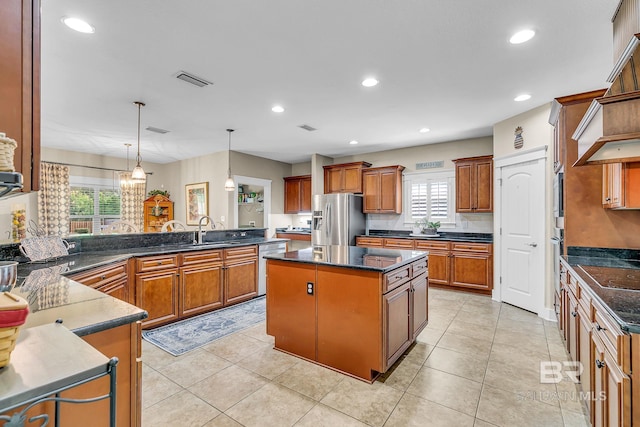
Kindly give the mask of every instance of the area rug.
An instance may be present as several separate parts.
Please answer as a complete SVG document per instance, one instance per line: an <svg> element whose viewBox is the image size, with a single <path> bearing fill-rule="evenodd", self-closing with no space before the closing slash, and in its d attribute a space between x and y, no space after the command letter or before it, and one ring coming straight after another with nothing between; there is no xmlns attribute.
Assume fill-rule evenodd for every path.
<svg viewBox="0 0 640 427"><path fill-rule="evenodd" d="M207 344L226 335L245 329L265 320L266 316L266 298L262 296L249 301L160 327L142 332L142 338L173 355L178 356Z"/></svg>

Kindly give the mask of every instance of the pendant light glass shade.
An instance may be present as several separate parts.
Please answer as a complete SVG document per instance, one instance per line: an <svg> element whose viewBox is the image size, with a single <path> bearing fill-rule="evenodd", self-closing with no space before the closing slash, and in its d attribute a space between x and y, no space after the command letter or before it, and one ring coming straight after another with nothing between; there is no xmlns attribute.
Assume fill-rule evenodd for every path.
<svg viewBox="0 0 640 427"><path fill-rule="evenodd" d="M137 163L131 174L131 180L138 183L146 181L146 174L143 169L141 165L140 146L140 113L141 107L146 105L143 102L137 101L133 103L138 106L138 122L137 145L138 143L137 150L137 154L136 159Z"/></svg>
<svg viewBox="0 0 640 427"><path fill-rule="evenodd" d="M129 148L132 144L127 143L123 144L127 147L127 157L126 170L123 172L119 172L120 186L121 188L126 189L132 187L134 183L132 182L131 177L131 173L129 170Z"/></svg>
<svg viewBox="0 0 640 427"><path fill-rule="evenodd" d="M231 157L230 153L231 137L231 133L235 130L231 129L227 129L228 135L229 133L228 154L228 176L226 180L225 179L224 190L230 192L235 190L235 184L233 179L231 175Z"/></svg>

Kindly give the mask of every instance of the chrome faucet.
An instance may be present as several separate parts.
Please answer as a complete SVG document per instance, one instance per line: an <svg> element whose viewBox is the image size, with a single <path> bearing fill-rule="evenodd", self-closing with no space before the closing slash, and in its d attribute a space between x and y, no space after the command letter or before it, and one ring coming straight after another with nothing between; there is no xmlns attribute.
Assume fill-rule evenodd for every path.
<svg viewBox="0 0 640 427"><path fill-rule="evenodd" d="M197 238L197 244L202 244L204 235L206 235L206 231L202 229L202 225L204 218L208 219L211 225L212 229L215 229L215 224L213 220L210 216L206 215L205 215L200 218L198 225Z"/></svg>

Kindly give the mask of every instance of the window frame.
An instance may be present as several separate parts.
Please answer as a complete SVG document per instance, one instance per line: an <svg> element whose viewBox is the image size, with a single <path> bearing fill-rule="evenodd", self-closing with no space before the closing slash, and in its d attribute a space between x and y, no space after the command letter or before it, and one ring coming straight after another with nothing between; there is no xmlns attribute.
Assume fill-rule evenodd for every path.
<svg viewBox="0 0 640 427"><path fill-rule="evenodd" d="M455 193L456 189L455 184L455 168L435 171L425 171L405 173L403 179L404 196L403 201L404 225L414 227L417 220L422 218L412 216L413 209L412 202L412 192L414 184L426 184L428 189L427 196L427 209L429 221L439 221L444 228L453 228L456 224L456 213L455 204L456 200ZM430 193L429 184L435 181L446 181L448 190L447 199L447 218L432 218L431 214Z"/></svg>
<svg viewBox="0 0 640 427"><path fill-rule="evenodd" d="M69 211L69 222L78 218L91 218L93 235L99 234L102 230L102 220L112 220L119 221L122 215L100 215L100 210L99 195L101 190L112 190L116 192L120 195L120 205L121 203L121 191L119 185L116 185L114 179L90 177L74 175L70 175L69 180L69 187L71 192L74 187L91 188L94 190L94 213L92 216L84 215L72 215Z"/></svg>

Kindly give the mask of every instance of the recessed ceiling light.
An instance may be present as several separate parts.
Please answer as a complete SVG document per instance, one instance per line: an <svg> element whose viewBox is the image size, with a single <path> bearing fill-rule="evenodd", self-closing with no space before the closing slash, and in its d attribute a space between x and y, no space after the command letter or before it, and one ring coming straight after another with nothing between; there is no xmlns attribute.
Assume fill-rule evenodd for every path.
<svg viewBox="0 0 640 427"><path fill-rule="evenodd" d="M421 133L426 133L430 131L430 129L428 128L422 128L418 131Z"/></svg>
<svg viewBox="0 0 640 427"><path fill-rule="evenodd" d="M282 106L278 105L274 105L271 110L274 112L279 113L281 113L285 111L285 110Z"/></svg>
<svg viewBox="0 0 640 427"><path fill-rule="evenodd" d="M354 145L358 144L358 141L356 140L351 140L349 143L349 144Z"/></svg>
<svg viewBox="0 0 640 427"><path fill-rule="evenodd" d="M377 79L370 77L371 78L367 78L362 81L362 85L366 87L371 87L375 86L379 83Z"/></svg>
<svg viewBox="0 0 640 427"><path fill-rule="evenodd" d="M95 28L91 25L85 21L81 19L72 17L63 17L62 20L63 23L70 28L76 31L84 33L95 33Z"/></svg>
<svg viewBox="0 0 640 427"><path fill-rule="evenodd" d="M516 33L509 40L511 44L520 44L525 42L533 38L535 34L535 31L528 29L527 30L523 30Z"/></svg>
<svg viewBox="0 0 640 427"><path fill-rule="evenodd" d="M519 102L529 100L531 97L531 95L527 94L522 94L515 97L514 100L515 101Z"/></svg>

